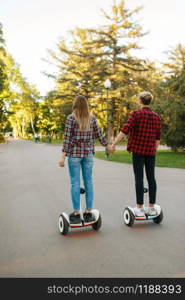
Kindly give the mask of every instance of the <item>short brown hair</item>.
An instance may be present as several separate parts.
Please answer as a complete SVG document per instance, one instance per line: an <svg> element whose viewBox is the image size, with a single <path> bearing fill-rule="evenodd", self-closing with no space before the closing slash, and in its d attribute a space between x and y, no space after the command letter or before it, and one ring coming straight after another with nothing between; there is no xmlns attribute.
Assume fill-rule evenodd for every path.
<svg viewBox="0 0 185 300"><path fill-rule="evenodd" d="M146 91L144 91L139 94L139 98L142 102L144 105L149 105L153 98L153 96L150 92Z"/></svg>

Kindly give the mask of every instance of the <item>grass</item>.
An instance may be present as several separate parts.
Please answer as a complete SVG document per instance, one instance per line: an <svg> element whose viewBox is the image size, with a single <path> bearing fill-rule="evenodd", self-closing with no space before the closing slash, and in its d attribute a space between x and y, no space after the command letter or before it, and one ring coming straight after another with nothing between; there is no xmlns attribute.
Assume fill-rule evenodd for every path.
<svg viewBox="0 0 185 300"><path fill-rule="evenodd" d="M52 139L51 142L53 144L62 144L63 142L63 140L61 139ZM95 146L101 146L101 142L100 144L99 140L96 139L95 142ZM120 145L126 145L126 142L120 142L119 146Z"/></svg>
<svg viewBox="0 0 185 300"><path fill-rule="evenodd" d="M43 138L42 140L41 138L39 142L44 143L48 143L56 145L62 145L63 144L63 140L61 139L53 139L49 140L48 138ZM95 144L96 146L100 146L101 145L99 141L97 140L95 140ZM34 142L34 139L33 140Z"/></svg>
<svg viewBox="0 0 185 300"><path fill-rule="evenodd" d="M44 137L39 139L39 143L46 143L56 145L62 145L63 143L63 139L51 139L47 137ZM95 140L95 145L97 146L101 146L100 142L98 141L100 140ZM35 141L34 138L30 138L32 139L28 139L33 142Z"/></svg>
<svg viewBox="0 0 185 300"><path fill-rule="evenodd" d="M175 152L168 150L159 150L157 151L156 160L156 166L159 167L174 168L178 168L185 169L185 152ZM106 158L105 153L104 151L98 151L95 153L95 157L100 159L117 162L131 164L132 162L132 156L129 152L125 150L126 151L117 151L108 157L108 159Z"/></svg>
<svg viewBox="0 0 185 300"><path fill-rule="evenodd" d="M63 144L63 140L61 139L50 139L46 137L47 138L40 138L39 142L44 143L48 143L56 145L61 145ZM95 146L101 146L101 142L100 144L99 140L96 139L95 142ZM119 146L120 145L126 145L126 144L125 140L124 142L120 142ZM30 139L33 141L34 141L34 138Z"/></svg>

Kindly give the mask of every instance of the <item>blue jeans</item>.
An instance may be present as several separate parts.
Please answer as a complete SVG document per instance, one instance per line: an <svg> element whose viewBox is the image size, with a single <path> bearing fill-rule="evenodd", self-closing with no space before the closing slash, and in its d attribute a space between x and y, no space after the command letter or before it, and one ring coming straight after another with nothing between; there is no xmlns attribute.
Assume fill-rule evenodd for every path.
<svg viewBox="0 0 185 300"><path fill-rule="evenodd" d="M68 164L70 177L71 185L71 197L74 211L75 210L80 210L80 170L82 170L82 175L85 189L86 193L85 192L86 200L86 209L89 210L93 208L94 192L92 179L93 159L93 154L91 153L86 157L79 158L77 157L71 157L73 156L68 157Z"/></svg>

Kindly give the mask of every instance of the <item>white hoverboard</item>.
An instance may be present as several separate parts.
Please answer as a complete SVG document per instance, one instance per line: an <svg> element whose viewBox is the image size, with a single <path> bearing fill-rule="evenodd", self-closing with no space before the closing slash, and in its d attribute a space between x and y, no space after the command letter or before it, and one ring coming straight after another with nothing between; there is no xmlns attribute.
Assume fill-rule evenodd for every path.
<svg viewBox="0 0 185 300"><path fill-rule="evenodd" d="M81 219L81 223L75 224L70 223L69 216L64 212L63 211L59 217L58 224L60 233L64 235L67 235L69 228L76 228L83 227L92 226L93 229L97 231L99 230L102 224L102 221L101 216L98 210L97 209L93 209L91 210L93 217L94 221L86 223L83 217L82 210L80 210ZM81 188L80 190L80 194L85 194L85 189Z"/></svg>
<svg viewBox="0 0 185 300"><path fill-rule="evenodd" d="M135 220L138 221L153 220L154 223L158 224L162 222L163 218L163 212L160 206L161 205L154 204L154 207L157 213L156 215L152 216L148 215L148 207L144 206L143 206L145 214L145 216L141 217L136 216L135 213L134 208L129 206L125 208L123 215L125 224L128 226L132 226L133 225ZM148 191L148 189L146 188L144 188L144 193L147 193Z"/></svg>

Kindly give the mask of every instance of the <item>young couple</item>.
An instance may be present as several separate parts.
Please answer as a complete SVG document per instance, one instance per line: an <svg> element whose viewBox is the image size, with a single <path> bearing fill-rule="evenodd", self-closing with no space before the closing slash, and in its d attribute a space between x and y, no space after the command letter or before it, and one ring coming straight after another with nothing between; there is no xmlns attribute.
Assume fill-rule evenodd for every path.
<svg viewBox="0 0 185 300"><path fill-rule="evenodd" d="M141 109L132 112L127 121L123 126L112 144L108 144L107 140L99 127L95 116L91 114L88 103L85 97L81 95L77 96L74 102L72 114L68 115L66 120L63 147L59 166L64 168L66 156L68 157L68 163L71 186L71 198L74 211L70 215L70 222L74 224L81 223L80 212L80 173L81 169L86 195L86 209L83 215L85 222L90 222L94 220L91 211L93 207L94 193L92 175L94 150L94 139L98 138L101 144L106 147L106 151L110 154L116 150L116 145L128 134L128 140L127 151L132 152L133 162L133 167L135 178L136 200L135 214L140 217L144 216L143 201L144 190L143 181L144 165L149 188L149 202L148 215L155 215L156 213L154 206L156 199L155 161L156 150L160 140L161 126L161 121L159 116L150 109L149 105L153 97L150 92L142 92L139 96L139 100L141 105Z"/></svg>

